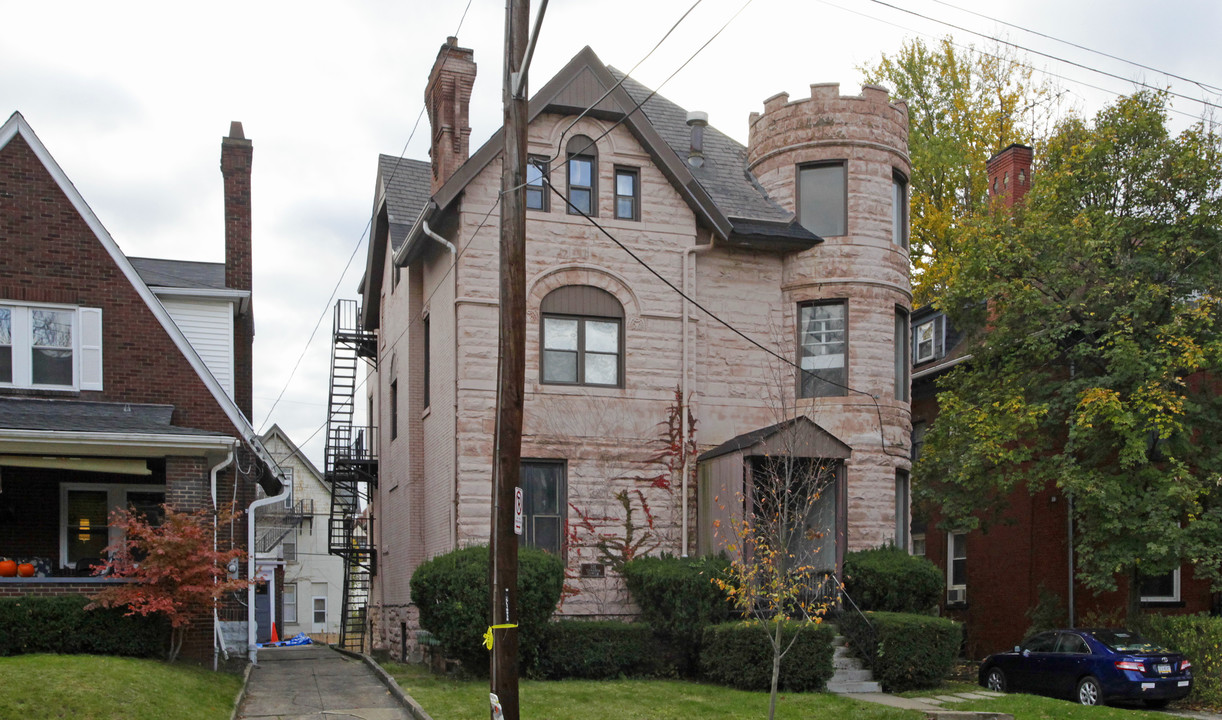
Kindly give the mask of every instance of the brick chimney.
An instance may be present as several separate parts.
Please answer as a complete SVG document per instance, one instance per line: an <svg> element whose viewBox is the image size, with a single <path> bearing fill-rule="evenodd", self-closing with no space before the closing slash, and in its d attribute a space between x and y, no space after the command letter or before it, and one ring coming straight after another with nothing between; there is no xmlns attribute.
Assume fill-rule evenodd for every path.
<svg viewBox="0 0 1222 720"><path fill-rule="evenodd" d="M1020 203L1030 187L1033 159L1033 147L1019 144L1012 144L987 160L987 167L990 198L1004 203L1008 208Z"/></svg>
<svg viewBox="0 0 1222 720"><path fill-rule="evenodd" d="M469 157L469 104L476 73L472 50L458 47L456 37L449 37L439 51L425 90L425 100L431 127L432 192L436 192Z"/></svg>
<svg viewBox="0 0 1222 720"><path fill-rule="evenodd" d="M251 291L252 286L251 172L253 149L251 141L244 137L242 123L233 120L228 136L222 139L221 165L224 187L225 240L225 286L231 289ZM254 325L251 305L244 302L245 310L234 319L234 401L248 419L252 416L253 350Z"/></svg>

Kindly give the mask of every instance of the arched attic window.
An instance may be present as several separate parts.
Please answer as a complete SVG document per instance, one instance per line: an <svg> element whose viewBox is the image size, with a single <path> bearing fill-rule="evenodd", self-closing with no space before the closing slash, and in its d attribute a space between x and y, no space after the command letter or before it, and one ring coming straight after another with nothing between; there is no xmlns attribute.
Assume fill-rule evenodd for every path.
<svg viewBox="0 0 1222 720"><path fill-rule="evenodd" d="M597 178L598 174L597 147L592 139L583 135L576 135L570 139L566 146L567 164L567 183L568 213L573 214L584 214L592 217L597 215Z"/></svg>
<svg viewBox="0 0 1222 720"><path fill-rule="evenodd" d="M623 307L614 295L596 287L581 285L569 285L552 290L541 302L541 382L548 384L563 384L622 387L624 366Z"/></svg>

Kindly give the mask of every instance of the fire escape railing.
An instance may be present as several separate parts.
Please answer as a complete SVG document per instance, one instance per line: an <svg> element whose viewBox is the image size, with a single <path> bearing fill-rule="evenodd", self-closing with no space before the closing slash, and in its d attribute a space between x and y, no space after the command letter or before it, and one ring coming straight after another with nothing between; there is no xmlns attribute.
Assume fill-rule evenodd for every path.
<svg viewBox="0 0 1222 720"><path fill-rule="evenodd" d="M376 368L377 337L375 332L363 330L359 305L354 300L338 300L334 315L328 422L325 451L325 477L331 489L331 504L328 522L329 553L344 558L344 581L341 613L340 646L345 649L364 652L367 608L371 581L376 572L376 551L372 544L372 519L369 515L369 501L378 476L377 428L373 426L358 427L353 424L356 394L362 362Z"/></svg>

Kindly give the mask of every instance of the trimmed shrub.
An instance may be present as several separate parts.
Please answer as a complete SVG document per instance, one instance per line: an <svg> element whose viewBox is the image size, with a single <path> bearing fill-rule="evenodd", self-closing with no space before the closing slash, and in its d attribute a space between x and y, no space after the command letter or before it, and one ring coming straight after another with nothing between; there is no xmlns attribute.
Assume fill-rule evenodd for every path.
<svg viewBox="0 0 1222 720"><path fill-rule="evenodd" d="M1183 653L1193 666L1194 684L1188 701L1211 707L1222 706L1222 617L1211 617L1205 614L1174 616L1152 615L1144 616L1141 631L1148 639Z"/></svg>
<svg viewBox="0 0 1222 720"><path fill-rule="evenodd" d="M840 618L840 630L856 654L871 670L886 692L898 692L939 686L950 674L962 641L962 626L949 619L919 614L868 612L864 616L855 612L846 612Z"/></svg>
<svg viewBox="0 0 1222 720"><path fill-rule="evenodd" d="M40 653L117 655L140 657L163 657L168 649L169 624L163 617L126 616L123 608L84 610L90 600L87 596L66 595L62 596L28 596L0 599L0 656Z"/></svg>
<svg viewBox="0 0 1222 720"><path fill-rule="evenodd" d="M622 573L629 591L641 610L642 618L667 645L681 652L679 672L686 675L694 674L698 668L702 632L707 625L728 621L731 607L726 596L711 580L725 573L729 563L723 555L698 558L682 558L666 555L661 557L640 557L625 564Z"/></svg>
<svg viewBox="0 0 1222 720"><path fill-rule="evenodd" d="M656 677L674 674L674 658L668 658L668 648L656 638L651 628L646 624L615 621L589 621L565 620L548 624L537 670L539 676L546 679L580 678L585 679L609 679L623 677Z"/></svg>
<svg viewBox="0 0 1222 720"><path fill-rule="evenodd" d="M774 632L775 625L752 620L707 626L704 631L701 654L702 677L713 683L751 691L770 690L773 656L772 646L765 632ZM783 621L782 632L786 638L800 631L800 636L782 659L778 684L780 690L788 692L810 692L823 690L833 674L833 630L830 626L803 621Z"/></svg>
<svg viewBox="0 0 1222 720"><path fill-rule="evenodd" d="M483 636L489 625L489 550L487 546L471 546L438 556L418 566L411 579L411 597L419 612L421 625L440 641L446 656L460 660L466 671L481 675L488 673L489 653L483 644ZM546 626L558 603L562 591L564 564L559 558L537 549L524 547L519 550L518 587L519 663L523 671L533 668L538 659Z"/></svg>
<svg viewBox="0 0 1222 720"><path fill-rule="evenodd" d="M913 556L901 549L888 545L877 548L846 553L844 564L844 590L862 611L869 611L930 614L935 612L944 589L943 576L934 564L923 557Z"/></svg>

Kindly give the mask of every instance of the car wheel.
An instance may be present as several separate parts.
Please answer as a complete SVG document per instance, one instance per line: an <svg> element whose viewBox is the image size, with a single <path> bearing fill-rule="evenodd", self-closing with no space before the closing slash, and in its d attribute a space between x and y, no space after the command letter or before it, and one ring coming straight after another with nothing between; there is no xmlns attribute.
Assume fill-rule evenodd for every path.
<svg viewBox="0 0 1222 720"><path fill-rule="evenodd" d="M1006 693L1007 685L1006 678L1004 672L999 668L994 667L989 670L986 676L985 685L990 691Z"/></svg>
<svg viewBox="0 0 1222 720"><path fill-rule="evenodd" d="M1145 706L1152 709L1164 709L1169 703L1169 699L1147 699L1143 701Z"/></svg>
<svg viewBox="0 0 1222 720"><path fill-rule="evenodd" d="M1103 703L1103 698L1101 688L1098 681L1094 677L1088 676L1079 681L1077 688L1077 698L1080 703L1088 706L1099 705Z"/></svg>

